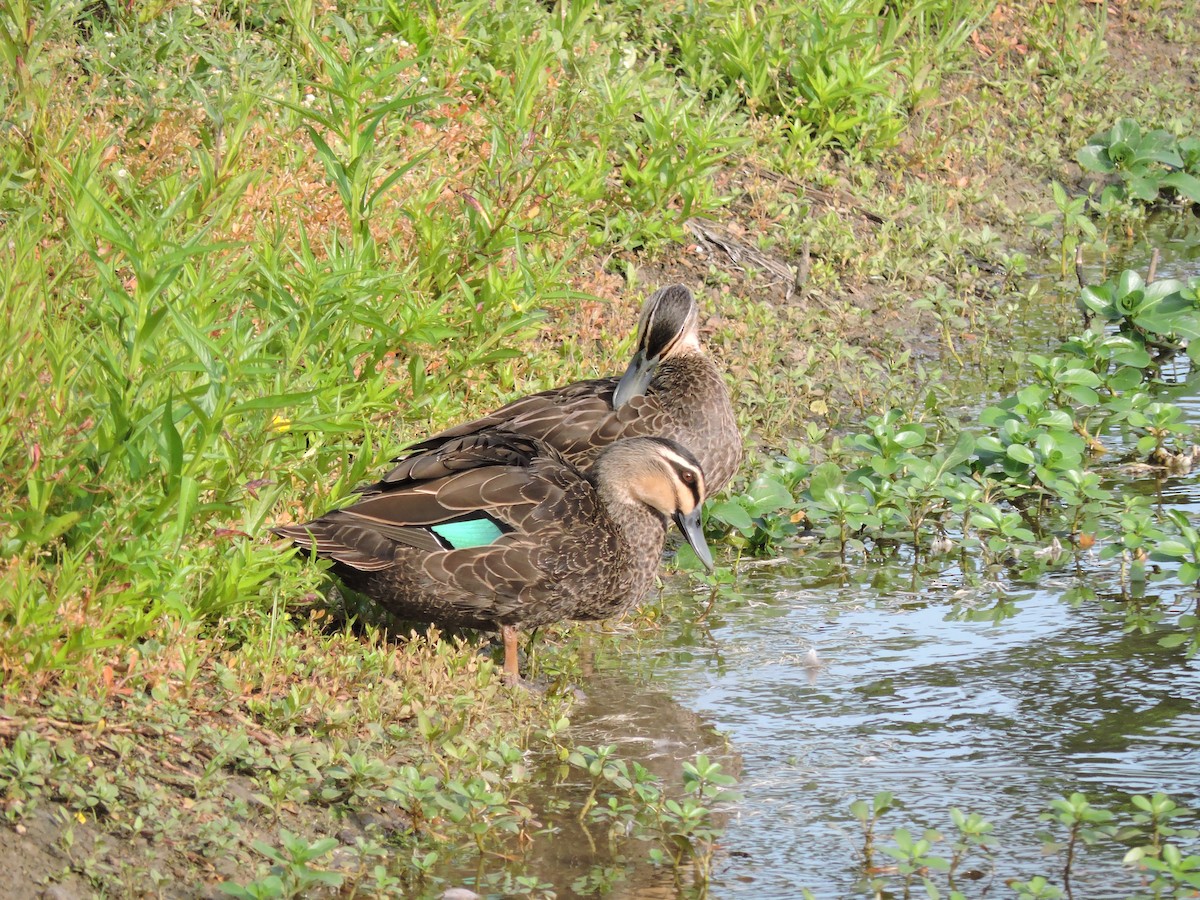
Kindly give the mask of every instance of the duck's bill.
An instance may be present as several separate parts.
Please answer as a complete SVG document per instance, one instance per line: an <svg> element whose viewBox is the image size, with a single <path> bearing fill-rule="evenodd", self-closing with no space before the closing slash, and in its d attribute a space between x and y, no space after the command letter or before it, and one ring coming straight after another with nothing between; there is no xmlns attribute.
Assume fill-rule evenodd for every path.
<svg viewBox="0 0 1200 900"><path fill-rule="evenodd" d="M648 359L644 350L639 349L635 354L615 390L613 398L613 408L618 409L635 397L646 393L657 367L657 359Z"/></svg>
<svg viewBox="0 0 1200 900"><path fill-rule="evenodd" d="M691 513L686 516L680 512L674 518L685 538L707 571L711 573L714 569L713 557L704 536L701 524L701 507L697 506Z"/></svg>

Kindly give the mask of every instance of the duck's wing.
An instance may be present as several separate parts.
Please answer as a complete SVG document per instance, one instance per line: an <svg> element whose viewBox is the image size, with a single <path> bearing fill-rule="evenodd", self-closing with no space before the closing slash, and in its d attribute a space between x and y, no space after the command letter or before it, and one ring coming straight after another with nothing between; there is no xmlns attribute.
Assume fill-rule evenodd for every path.
<svg viewBox="0 0 1200 900"><path fill-rule="evenodd" d="M497 428L545 439L550 433L592 432L595 426L613 414L612 399L618 379L604 378L583 381L525 396L477 419L448 428L407 448L401 459L410 454L440 447L453 439Z"/></svg>
<svg viewBox="0 0 1200 900"><path fill-rule="evenodd" d="M655 435L669 426L670 416L653 394L636 396L618 409L613 409L613 395L618 383L616 377L580 382L520 398L483 417L449 428L413 445L393 461L399 465L385 480L406 469L406 463L413 457L451 444L458 439L499 429L536 438L550 445L574 463L586 467L603 448L624 437Z"/></svg>
<svg viewBox="0 0 1200 900"><path fill-rule="evenodd" d="M583 478L552 449L526 436L494 431L453 439L435 450L409 456L380 482L364 489L358 502L304 524L280 527L272 530L308 551L363 571L379 571L395 564L397 543L428 553L490 545L504 535L521 530L537 508L557 505L571 481Z"/></svg>

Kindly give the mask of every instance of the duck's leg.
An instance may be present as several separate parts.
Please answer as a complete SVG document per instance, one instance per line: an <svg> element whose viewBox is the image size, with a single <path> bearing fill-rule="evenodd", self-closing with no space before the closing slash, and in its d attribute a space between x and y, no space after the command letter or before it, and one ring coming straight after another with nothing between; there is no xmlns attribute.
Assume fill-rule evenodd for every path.
<svg viewBox="0 0 1200 900"><path fill-rule="evenodd" d="M518 633L515 627L507 625L501 625L501 631L505 652L503 675L505 682L512 685L518 684L520 680L518 664Z"/></svg>

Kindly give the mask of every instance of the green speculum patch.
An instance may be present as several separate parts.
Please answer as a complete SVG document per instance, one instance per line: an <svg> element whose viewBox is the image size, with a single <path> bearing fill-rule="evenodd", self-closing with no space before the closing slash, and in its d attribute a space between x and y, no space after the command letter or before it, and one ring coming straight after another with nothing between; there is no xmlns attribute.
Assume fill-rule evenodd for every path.
<svg viewBox="0 0 1200 900"><path fill-rule="evenodd" d="M429 530L438 536L449 549L462 549L487 545L492 543L511 529L487 515L478 515L458 520L429 526Z"/></svg>

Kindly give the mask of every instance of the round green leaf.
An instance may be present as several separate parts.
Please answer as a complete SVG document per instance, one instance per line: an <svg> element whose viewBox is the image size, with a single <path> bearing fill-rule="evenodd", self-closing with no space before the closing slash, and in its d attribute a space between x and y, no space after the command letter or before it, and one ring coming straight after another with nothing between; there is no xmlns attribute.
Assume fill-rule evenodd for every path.
<svg viewBox="0 0 1200 900"><path fill-rule="evenodd" d="M1004 446L996 437L989 435L984 435L979 437L976 443L976 448L980 453L996 454L1000 454L1004 452Z"/></svg>
<svg viewBox="0 0 1200 900"><path fill-rule="evenodd" d="M1109 173L1114 171L1114 167L1104 147L1093 144L1089 144L1076 153L1076 160L1085 170L1102 173Z"/></svg>
<svg viewBox="0 0 1200 900"><path fill-rule="evenodd" d="M1187 556L1189 551L1187 546L1181 542L1173 540L1167 540L1159 543L1155 548L1152 557L1157 560L1183 558Z"/></svg>
<svg viewBox="0 0 1200 900"><path fill-rule="evenodd" d="M910 449L924 443L926 439L926 430L923 426L916 424L911 424L905 426L897 431L894 439L897 444L906 449Z"/></svg>
<svg viewBox="0 0 1200 900"><path fill-rule="evenodd" d="M1144 377L1141 369L1126 365L1118 369L1108 377L1108 388L1114 392L1124 392L1141 386Z"/></svg>
<svg viewBox="0 0 1200 900"><path fill-rule="evenodd" d="M1091 388L1080 384L1072 385L1064 390L1064 393L1076 402L1084 406L1094 406L1098 404L1100 399L1098 393Z"/></svg>
<svg viewBox="0 0 1200 900"><path fill-rule="evenodd" d="M1033 465L1036 460L1034 453L1027 447L1021 444L1011 444L1006 449L1006 455L1011 459L1025 465Z"/></svg>

